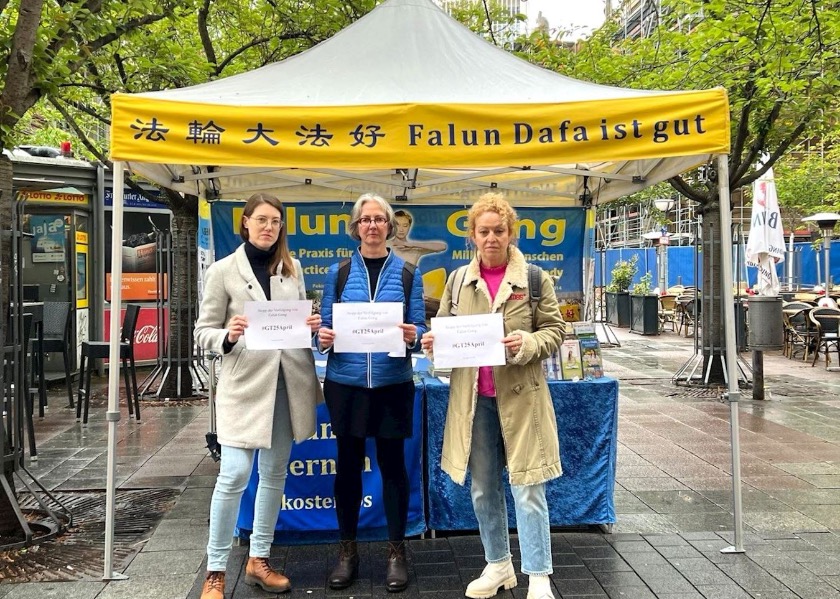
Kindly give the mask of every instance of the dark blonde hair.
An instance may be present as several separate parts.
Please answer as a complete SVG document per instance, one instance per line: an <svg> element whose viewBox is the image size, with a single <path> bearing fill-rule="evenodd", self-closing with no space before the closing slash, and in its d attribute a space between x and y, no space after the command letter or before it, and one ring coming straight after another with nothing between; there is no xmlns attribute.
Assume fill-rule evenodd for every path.
<svg viewBox="0 0 840 599"><path fill-rule="evenodd" d="M513 207L506 201L502 193L496 192L489 192L480 196L476 203L469 209L467 222L468 234L470 238L474 237L477 218L487 212L493 212L499 215L503 223L507 226L511 239L515 239L516 230L515 225L518 218L517 214Z"/></svg>
<svg viewBox="0 0 840 599"><path fill-rule="evenodd" d="M275 246L275 251L268 268L270 275L279 274L292 277L296 276L294 265L287 243L285 220L285 211L283 205L277 197L266 193L256 193L248 198L243 211L243 217L250 217L258 206L267 204L277 209L280 213L282 223ZM249 241L249 233L242 219L240 223L240 236L245 242Z"/></svg>

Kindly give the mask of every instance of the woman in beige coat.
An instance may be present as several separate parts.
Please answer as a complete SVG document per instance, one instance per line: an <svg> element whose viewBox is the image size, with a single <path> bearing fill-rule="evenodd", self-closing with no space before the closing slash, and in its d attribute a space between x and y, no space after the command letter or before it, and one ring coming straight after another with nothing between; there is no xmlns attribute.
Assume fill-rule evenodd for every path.
<svg viewBox="0 0 840 599"><path fill-rule="evenodd" d="M303 441L315 433L316 407L323 399L311 349L249 350L243 335L248 323L244 313L244 301L305 300L305 287L300 263L291 257L287 244L283 220L284 209L277 197L256 193L246 202L240 227L240 234L244 242L233 254L213 264L207 271L203 298L195 328L196 342L201 348L223 354L221 371L216 396L217 434L222 450L222 460L211 503L207 575L200 599L224 599L225 570L230 551L241 498L250 478L255 452L259 449L258 469L259 479L255 500L255 514L244 581L274 593L288 591L292 587L289 579L271 568L268 558L282 501L292 440ZM320 316L312 315L306 321L314 332L320 327Z"/></svg>
<svg viewBox="0 0 840 599"><path fill-rule="evenodd" d="M484 194L468 213L468 231L477 253L463 274L456 271L449 276L437 316L499 313L503 314L507 362L506 366L453 368L442 450L442 468L457 484L464 484L468 467L471 475L471 494L487 563L482 575L467 586L466 597L484 599L495 596L500 588L510 589L518 584L511 560L506 503L502 478L506 467L514 499L523 573L529 575L528 599L552 599L549 576L552 572L549 517L544 483L561 475L558 435L554 410L541 362L556 351L563 338L564 324L550 277L541 271L540 299L532 311L528 283L528 266L522 253L514 245L516 213L499 193ZM435 336L432 330L422 338L422 348L431 353Z"/></svg>

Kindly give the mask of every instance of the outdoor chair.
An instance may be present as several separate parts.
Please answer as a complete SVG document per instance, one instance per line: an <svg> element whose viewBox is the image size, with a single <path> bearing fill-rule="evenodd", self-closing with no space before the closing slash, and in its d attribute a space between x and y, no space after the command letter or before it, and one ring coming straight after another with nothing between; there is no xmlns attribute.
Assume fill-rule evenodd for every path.
<svg viewBox="0 0 840 599"><path fill-rule="evenodd" d="M140 407L137 386L134 350L134 339L140 308L138 304L128 304L126 310L122 325L120 337L120 359L123 370L129 416L134 416L139 422L140 418ZM110 358L110 342L104 341L89 341L82 343L78 400L76 406L76 421L82 419L82 408L84 408L82 423L87 425L90 399L91 376L96 359Z"/></svg>
<svg viewBox="0 0 840 599"><path fill-rule="evenodd" d="M665 324L670 324L672 333L676 331L676 326L677 304L675 295L663 295L659 297L659 315L660 331L664 330Z"/></svg>
<svg viewBox="0 0 840 599"><path fill-rule="evenodd" d="M800 350L803 355L803 361L807 361L815 346L817 333L816 328L808 316L813 307L807 304L802 304L798 302L793 302L788 306L783 307L784 337L783 353L787 357L793 359ZM799 305L798 309L795 305Z"/></svg>
<svg viewBox="0 0 840 599"><path fill-rule="evenodd" d="M677 298L676 302L680 307L679 314L678 333L682 332L687 338L689 335L689 327L696 327L696 320L699 320L701 305L699 298L693 295L689 296L684 295Z"/></svg>
<svg viewBox="0 0 840 599"><path fill-rule="evenodd" d="M817 331L814 355L812 365L814 366L821 350L824 354L827 368L830 362L829 351L833 345L838 357L838 362L840 362L840 310L829 308L813 308L809 314L809 318L816 326Z"/></svg>
<svg viewBox="0 0 840 599"><path fill-rule="evenodd" d="M44 302L43 332L43 344L40 344L37 338L33 338L33 343L38 353L42 354L56 352L61 352L62 356L65 374L65 383L68 397L69 407L74 407L71 366L70 340L72 312L70 302Z"/></svg>

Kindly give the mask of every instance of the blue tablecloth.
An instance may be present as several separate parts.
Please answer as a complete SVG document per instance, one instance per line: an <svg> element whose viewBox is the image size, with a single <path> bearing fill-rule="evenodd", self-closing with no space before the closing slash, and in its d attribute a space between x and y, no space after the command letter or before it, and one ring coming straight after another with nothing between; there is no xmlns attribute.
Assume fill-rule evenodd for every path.
<svg viewBox="0 0 840 599"><path fill-rule="evenodd" d="M549 386L556 413L564 475L546 485L551 526L615 523L616 519L613 500L617 447L618 380L605 377L591 381L550 381ZM428 525L431 530L460 530L477 529L469 492L469 476L464 487L455 484L439 467L449 388L445 383L430 377L424 379L426 397L427 441L426 453L428 501ZM509 526L515 527L514 504L508 488Z"/></svg>

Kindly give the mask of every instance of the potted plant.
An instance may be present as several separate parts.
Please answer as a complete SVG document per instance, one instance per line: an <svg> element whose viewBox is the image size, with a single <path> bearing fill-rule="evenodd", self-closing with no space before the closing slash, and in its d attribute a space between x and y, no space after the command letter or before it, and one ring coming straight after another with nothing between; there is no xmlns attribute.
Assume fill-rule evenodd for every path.
<svg viewBox="0 0 840 599"><path fill-rule="evenodd" d="M652 290L652 275L649 270L632 288L630 292L630 309L631 313L630 324L631 332L647 335L659 335L659 298Z"/></svg>
<svg viewBox="0 0 840 599"><path fill-rule="evenodd" d="M624 327L630 326L630 305L628 289L638 269L637 262L639 256L635 255L630 259L616 262L611 272L611 281L606 288L606 321L615 326Z"/></svg>

